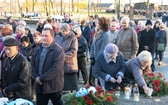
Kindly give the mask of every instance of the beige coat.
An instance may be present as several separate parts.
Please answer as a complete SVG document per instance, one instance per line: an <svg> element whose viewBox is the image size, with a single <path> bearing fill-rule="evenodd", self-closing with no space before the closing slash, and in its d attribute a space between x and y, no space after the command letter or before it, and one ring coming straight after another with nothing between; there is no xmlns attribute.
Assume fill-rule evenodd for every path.
<svg viewBox="0 0 168 105"><path fill-rule="evenodd" d="M125 61L126 60L128 60L136 57L139 47L137 35L134 29L130 28L126 29L125 31L125 29L121 29L118 34L116 41L116 44L121 52L123 53Z"/></svg>
<svg viewBox="0 0 168 105"><path fill-rule="evenodd" d="M71 73L78 72L77 56L78 46L78 41L76 37L73 33L69 33L71 34L69 36L65 38L66 37L62 37L58 35L57 37L56 35L55 42L57 43L64 49L65 55L64 70L65 73Z"/></svg>

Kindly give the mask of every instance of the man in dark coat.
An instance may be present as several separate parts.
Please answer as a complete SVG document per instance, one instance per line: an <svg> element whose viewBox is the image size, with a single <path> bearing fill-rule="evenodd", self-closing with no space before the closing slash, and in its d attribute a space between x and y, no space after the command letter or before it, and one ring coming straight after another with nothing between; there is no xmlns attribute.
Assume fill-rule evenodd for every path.
<svg viewBox="0 0 168 105"><path fill-rule="evenodd" d="M42 44L38 46L36 46L33 53L31 62L32 68L32 77L35 81L35 86L36 96L37 100L36 105L47 105L50 98L53 104L54 105L63 105L63 103L61 100L62 95L61 92L63 90L64 80L64 52L62 48L57 44L55 43L54 38L54 34L53 30L49 28L45 28L42 32Z"/></svg>
<svg viewBox="0 0 168 105"><path fill-rule="evenodd" d="M146 50L149 51L152 55L152 63L151 68L153 72L155 70L154 59L155 45L156 38L156 34L155 30L151 28L152 24L153 23L149 20L148 19L146 23L145 26L146 24L146 29L142 31L141 32L141 36L139 40L140 45L139 46L139 52L144 51L142 50Z"/></svg>
<svg viewBox="0 0 168 105"><path fill-rule="evenodd" d="M38 31L41 33L42 33L42 29L43 29L45 24L44 21L45 20L40 19L38 23L37 22L38 25L36 29Z"/></svg>
<svg viewBox="0 0 168 105"><path fill-rule="evenodd" d="M31 68L29 63L25 57L20 53L18 52L19 46L18 48L18 43L16 39L12 37L6 37L3 43L3 44L7 57L5 60L5 61L2 72L2 89L3 95L9 98L10 99L24 98L25 99L32 100L31 75Z"/></svg>

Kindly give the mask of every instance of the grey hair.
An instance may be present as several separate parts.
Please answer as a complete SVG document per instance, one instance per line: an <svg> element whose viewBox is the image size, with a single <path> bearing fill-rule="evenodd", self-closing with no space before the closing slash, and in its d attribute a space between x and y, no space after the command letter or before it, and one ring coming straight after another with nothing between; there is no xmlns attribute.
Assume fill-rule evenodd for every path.
<svg viewBox="0 0 168 105"><path fill-rule="evenodd" d="M61 25L61 31L63 29L67 31L71 29L69 25L70 24L64 23Z"/></svg>
<svg viewBox="0 0 168 105"><path fill-rule="evenodd" d="M143 24L143 21L138 21L138 24Z"/></svg>
<svg viewBox="0 0 168 105"><path fill-rule="evenodd" d="M25 27L21 25L18 25L16 28L16 30L20 30L24 36L25 34Z"/></svg>
<svg viewBox="0 0 168 105"><path fill-rule="evenodd" d="M124 16L121 20L121 22L125 20L129 22L128 23L130 22L130 18L126 16Z"/></svg>
<svg viewBox="0 0 168 105"><path fill-rule="evenodd" d="M62 24L58 22L57 24L56 22L56 27L62 28L61 27Z"/></svg>
<svg viewBox="0 0 168 105"><path fill-rule="evenodd" d="M152 61L152 57L150 52L146 51L142 51L138 56L139 61L142 62L142 61L149 62L151 63Z"/></svg>
<svg viewBox="0 0 168 105"><path fill-rule="evenodd" d="M76 25L72 27L73 32L74 31L79 35L83 34L82 33L81 28L77 25Z"/></svg>
<svg viewBox="0 0 168 105"><path fill-rule="evenodd" d="M141 23L141 27L145 27L144 28L146 27L144 23Z"/></svg>

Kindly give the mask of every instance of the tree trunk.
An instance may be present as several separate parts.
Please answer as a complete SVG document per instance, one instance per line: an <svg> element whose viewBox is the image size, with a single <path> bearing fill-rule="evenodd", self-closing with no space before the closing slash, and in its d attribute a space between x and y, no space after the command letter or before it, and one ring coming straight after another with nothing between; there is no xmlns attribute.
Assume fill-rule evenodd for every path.
<svg viewBox="0 0 168 105"><path fill-rule="evenodd" d="M74 12L74 0L72 0L72 12Z"/></svg>
<svg viewBox="0 0 168 105"><path fill-rule="evenodd" d="M133 20L134 16L134 9L133 8L135 7L131 6L130 5L130 9L129 16L130 20Z"/></svg>
<svg viewBox="0 0 168 105"><path fill-rule="evenodd" d="M17 0L18 7L19 9L19 13L22 13L22 9L20 4L20 0Z"/></svg>
<svg viewBox="0 0 168 105"><path fill-rule="evenodd" d="M149 18L149 6L150 0L147 0L147 5L146 14L146 18Z"/></svg>
<svg viewBox="0 0 168 105"><path fill-rule="evenodd" d="M28 0L26 0L26 13L30 12L28 10Z"/></svg>
<svg viewBox="0 0 168 105"><path fill-rule="evenodd" d="M149 19L152 19L153 11L153 6L151 4L149 7Z"/></svg>
<svg viewBox="0 0 168 105"><path fill-rule="evenodd" d="M35 8L35 6L38 0L33 0L32 4L33 2L32 7L32 12L34 12Z"/></svg>
<svg viewBox="0 0 168 105"><path fill-rule="evenodd" d="M45 0L44 4L46 12L47 17L49 14L47 6L48 6L47 3L48 5L47 0Z"/></svg>
<svg viewBox="0 0 168 105"><path fill-rule="evenodd" d="M54 5L54 1L50 0L51 5L52 9L52 13L55 14Z"/></svg>
<svg viewBox="0 0 168 105"><path fill-rule="evenodd" d="M132 0L130 0L130 9L129 16L130 20L133 20L134 14L134 9L132 5Z"/></svg>
<svg viewBox="0 0 168 105"><path fill-rule="evenodd" d="M77 0L77 12L79 12L79 0Z"/></svg>

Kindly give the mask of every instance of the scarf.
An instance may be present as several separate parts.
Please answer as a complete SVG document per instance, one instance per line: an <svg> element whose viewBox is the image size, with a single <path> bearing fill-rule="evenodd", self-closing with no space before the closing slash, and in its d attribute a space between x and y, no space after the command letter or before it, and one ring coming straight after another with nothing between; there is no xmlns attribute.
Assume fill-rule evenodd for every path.
<svg viewBox="0 0 168 105"><path fill-rule="evenodd" d="M159 39L165 31L166 30L159 30L157 33L157 39Z"/></svg>
<svg viewBox="0 0 168 105"><path fill-rule="evenodd" d="M94 42L96 42L98 37L102 34L102 32L104 31L100 30L96 32L94 36Z"/></svg>

